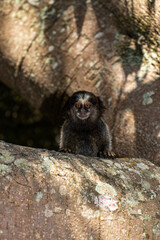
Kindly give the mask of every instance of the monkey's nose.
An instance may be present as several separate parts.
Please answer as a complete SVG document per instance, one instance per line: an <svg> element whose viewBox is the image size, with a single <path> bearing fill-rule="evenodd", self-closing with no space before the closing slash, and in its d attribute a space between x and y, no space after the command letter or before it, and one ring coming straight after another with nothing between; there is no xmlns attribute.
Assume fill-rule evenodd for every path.
<svg viewBox="0 0 160 240"><path fill-rule="evenodd" d="M86 110L83 108L81 108L81 113L86 113Z"/></svg>

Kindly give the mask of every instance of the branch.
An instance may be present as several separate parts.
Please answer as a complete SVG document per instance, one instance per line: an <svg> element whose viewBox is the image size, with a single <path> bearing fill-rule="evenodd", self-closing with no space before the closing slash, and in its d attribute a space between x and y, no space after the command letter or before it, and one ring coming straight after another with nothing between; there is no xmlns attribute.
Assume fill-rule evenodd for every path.
<svg viewBox="0 0 160 240"><path fill-rule="evenodd" d="M98 240L103 239L141 239L145 238L156 239L160 237L160 177L160 169L153 164L143 159L119 159L112 161L107 159L103 159L80 156L81 155L63 154L58 152L41 149L36 149L13 145L0 141L0 148L1 196L1 213L0 228L1 239L51 239L60 240L83 239L94 239Z"/></svg>

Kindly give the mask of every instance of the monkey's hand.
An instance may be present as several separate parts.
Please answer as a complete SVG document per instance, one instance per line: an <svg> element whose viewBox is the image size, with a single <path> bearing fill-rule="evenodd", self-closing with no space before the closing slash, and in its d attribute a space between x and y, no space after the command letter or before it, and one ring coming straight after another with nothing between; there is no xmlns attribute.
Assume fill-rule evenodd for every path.
<svg viewBox="0 0 160 240"><path fill-rule="evenodd" d="M106 151L101 151L98 153L98 157L103 158L114 159L118 156L113 152L112 151L108 151L104 150Z"/></svg>
<svg viewBox="0 0 160 240"><path fill-rule="evenodd" d="M60 148L59 151L60 152L73 153L71 149L67 148Z"/></svg>

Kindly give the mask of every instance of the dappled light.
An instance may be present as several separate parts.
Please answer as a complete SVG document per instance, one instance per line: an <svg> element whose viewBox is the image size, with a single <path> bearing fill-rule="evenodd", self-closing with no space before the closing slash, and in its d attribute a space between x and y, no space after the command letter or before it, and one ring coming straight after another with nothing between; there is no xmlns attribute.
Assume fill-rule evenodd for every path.
<svg viewBox="0 0 160 240"><path fill-rule="evenodd" d="M159 110L159 62L158 38L159 26L158 22L159 10L157 1L148 2L136 0L129 2L116 1L105 2L101 0L95 1L46 1L41 2L37 1L7 1L5 4L1 3L0 8L3 13L0 17L2 25L0 39L0 51L1 55L0 66L0 79L24 98L31 106L49 119L53 125L57 126L61 125L63 113L63 106L66 99L74 92L81 89L91 91L100 96L104 102L106 107L106 111L104 117L111 130L113 141L113 148L118 152L124 156L140 156L154 162L159 150L159 142L157 137L159 126L159 116L157 113ZM123 113L130 112L132 116L127 118Z"/></svg>
<svg viewBox="0 0 160 240"><path fill-rule="evenodd" d="M158 182L159 176L159 168L148 161L135 158L127 161L124 159L111 160L80 156L69 154L62 154L55 151L49 151L41 149L33 149L0 142L1 161L5 167L1 168L1 205L3 202L3 207L1 210L3 217L1 221L1 237L13 239L14 236L17 240L24 238L61 239L61 240L82 239L80 240L92 239L101 240L106 238L106 236L110 239L125 239L126 234L131 239L140 239L144 232L144 223L149 216L145 230L146 235L156 238L159 234L158 227L159 215L155 215L159 209L159 202L156 196L159 192ZM116 203L116 207L104 203L104 197L112 199L112 203ZM100 203L97 204L98 198ZM152 229L155 229L153 233Z"/></svg>
<svg viewBox="0 0 160 240"><path fill-rule="evenodd" d="M160 0L113 0L109 1L99 0L43 0L0 0L0 75L0 140L0 190L1 194L0 209L0 239L15 240L30 239L55 240L125 240L160 239L160 108ZM81 124L75 125L69 118L69 114L65 114L65 103L73 93L84 89L100 97L92 113L99 113L102 105L100 99L105 104L104 122L99 121L99 114L94 125L89 113L83 129ZM86 152L93 152L88 142L100 143L102 133L111 135L114 157L109 150L108 154L91 155L87 157L79 154L71 154L69 149L59 149L59 134L65 116L69 122L68 139L71 145L75 144L76 153L85 153L80 148L85 146ZM89 97L83 99L81 95L80 100L89 104L90 108L94 103L93 99L89 103ZM105 121L111 132L100 131ZM69 111L77 111L77 97ZM88 129L96 133L95 138L87 133ZM61 140L67 131L62 130ZM73 132L74 140L70 141ZM92 128L88 128L89 120ZM108 160L109 155L114 158ZM66 150L65 153L59 150Z"/></svg>

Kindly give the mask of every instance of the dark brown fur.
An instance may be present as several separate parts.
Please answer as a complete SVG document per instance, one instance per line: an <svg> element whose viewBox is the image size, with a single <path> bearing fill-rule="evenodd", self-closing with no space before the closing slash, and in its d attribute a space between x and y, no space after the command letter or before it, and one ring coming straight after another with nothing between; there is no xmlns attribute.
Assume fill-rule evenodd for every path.
<svg viewBox="0 0 160 240"><path fill-rule="evenodd" d="M60 150L66 152L70 152L76 154L81 154L87 156L97 157L97 156L109 158L114 158L115 154L111 152L111 139L108 127L102 118L102 115L105 109L105 108L101 99L90 92L80 91L73 94L67 101L64 109L65 113L65 120L61 129Z"/></svg>

